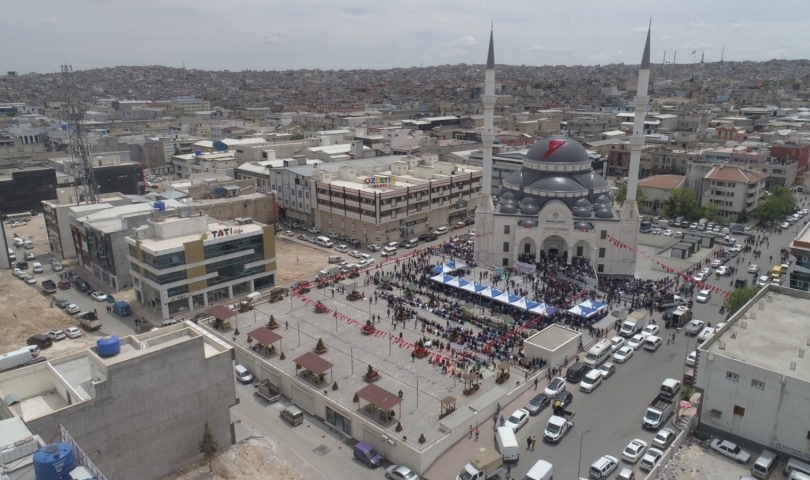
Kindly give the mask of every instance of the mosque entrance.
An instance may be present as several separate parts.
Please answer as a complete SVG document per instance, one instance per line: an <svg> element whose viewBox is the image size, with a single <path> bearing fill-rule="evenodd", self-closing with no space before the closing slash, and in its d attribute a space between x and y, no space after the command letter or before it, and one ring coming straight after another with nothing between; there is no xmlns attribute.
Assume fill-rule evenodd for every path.
<svg viewBox="0 0 810 480"><path fill-rule="evenodd" d="M537 248L534 240L530 238L526 238L520 241L520 247L518 251L518 261L523 262L533 262L536 260L537 252Z"/></svg>
<svg viewBox="0 0 810 480"><path fill-rule="evenodd" d="M568 260L568 250L566 241L560 236L553 235L546 238L543 243L543 248L541 252L541 257L550 259L561 258L566 264Z"/></svg>

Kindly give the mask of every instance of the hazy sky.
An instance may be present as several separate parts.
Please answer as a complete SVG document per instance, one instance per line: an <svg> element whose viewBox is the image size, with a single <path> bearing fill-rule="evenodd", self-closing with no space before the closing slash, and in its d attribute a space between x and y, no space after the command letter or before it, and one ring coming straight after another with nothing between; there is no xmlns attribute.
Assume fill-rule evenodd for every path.
<svg viewBox="0 0 810 480"><path fill-rule="evenodd" d="M810 2L806 0L784 0L771 4L757 0L687 0L659 2L648 0L301 0L291 1L255 0L3 0L0 21L0 70L55 72L64 62L78 69L124 65L185 65L189 68L243 70L385 68L485 62L490 20L495 24L496 63L536 65L639 63L648 17L653 16L652 62L661 62L665 49L668 61L677 49L677 63L692 62L691 51L705 52L707 62L718 60L724 45L726 61L810 58Z"/></svg>

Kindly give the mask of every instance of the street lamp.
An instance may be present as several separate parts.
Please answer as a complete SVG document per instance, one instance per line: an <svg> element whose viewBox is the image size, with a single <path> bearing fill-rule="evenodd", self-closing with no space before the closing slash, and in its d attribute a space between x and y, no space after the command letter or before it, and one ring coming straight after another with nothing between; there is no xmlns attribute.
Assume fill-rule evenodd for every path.
<svg viewBox="0 0 810 480"><path fill-rule="evenodd" d="M577 479L579 480L581 477L580 473L581 471L581 461L583 445L583 437L591 432L588 430L584 430L577 426L571 423L571 427L572 427L580 431L580 445L579 454Z"/></svg>

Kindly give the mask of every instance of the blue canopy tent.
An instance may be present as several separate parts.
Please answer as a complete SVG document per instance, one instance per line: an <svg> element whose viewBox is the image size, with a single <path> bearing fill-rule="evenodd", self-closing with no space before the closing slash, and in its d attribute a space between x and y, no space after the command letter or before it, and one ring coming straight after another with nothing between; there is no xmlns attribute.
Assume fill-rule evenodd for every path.
<svg viewBox="0 0 810 480"><path fill-rule="evenodd" d="M525 297L517 297L517 298L510 302L510 305L525 311L526 309L527 311L527 305L530 301Z"/></svg>
<svg viewBox="0 0 810 480"><path fill-rule="evenodd" d="M584 318L589 318L593 316L597 313L597 310L588 308L581 305L576 305L568 310L568 312L578 315Z"/></svg>
<svg viewBox="0 0 810 480"><path fill-rule="evenodd" d="M505 291L501 293L502 294L495 296L494 293L492 299L501 303L508 304L510 303L509 294L509 293Z"/></svg>
<svg viewBox="0 0 810 480"><path fill-rule="evenodd" d="M474 293L478 293L487 288L487 287L478 283L473 281L461 286L460 285L460 289L466 291Z"/></svg>
<svg viewBox="0 0 810 480"><path fill-rule="evenodd" d="M440 274L429 278L433 281L439 283L445 284L457 277L452 277L452 276L442 273Z"/></svg>
<svg viewBox="0 0 810 480"><path fill-rule="evenodd" d="M587 300L579 304L584 307L587 308L599 311L606 309L607 309L608 305L604 303L593 300Z"/></svg>

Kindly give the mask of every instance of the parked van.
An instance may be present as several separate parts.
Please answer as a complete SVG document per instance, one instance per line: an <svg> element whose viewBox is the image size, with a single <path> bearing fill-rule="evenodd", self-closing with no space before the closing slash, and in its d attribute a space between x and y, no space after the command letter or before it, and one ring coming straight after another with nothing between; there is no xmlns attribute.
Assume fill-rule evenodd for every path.
<svg viewBox="0 0 810 480"><path fill-rule="evenodd" d="M660 395L667 398L671 399L675 399L681 389L681 382L675 379L671 378L667 378L662 383L660 389Z"/></svg>
<svg viewBox="0 0 810 480"><path fill-rule="evenodd" d="M764 450L752 465L751 470L752 475L756 478L763 480L767 479L771 472L775 469L778 462L778 456L774 453L768 450Z"/></svg>
<svg viewBox="0 0 810 480"><path fill-rule="evenodd" d="M23 243L23 248L26 249L33 249L34 247L34 245L32 241L30 240L25 240Z"/></svg>
<svg viewBox="0 0 810 480"><path fill-rule="evenodd" d="M659 337L650 335L646 338L644 342L644 349L650 351L656 351L658 347L660 347L662 343L662 339Z"/></svg>
<svg viewBox="0 0 810 480"><path fill-rule="evenodd" d="M16 258L16 253L10 248L8 248L8 257L11 262L16 261L17 257Z"/></svg>
<svg viewBox="0 0 810 480"><path fill-rule="evenodd" d="M354 447L353 452L353 456L362 463L371 468L378 467L381 463L382 458L376 450L369 444L362 442L358 442Z"/></svg>
<svg viewBox="0 0 810 480"><path fill-rule="evenodd" d="M407 248L416 248L414 247L418 246L418 239L414 238L415 239L410 239L405 242L404 243L404 247Z"/></svg>
<svg viewBox="0 0 810 480"><path fill-rule="evenodd" d="M810 465L804 462L794 458L790 458L786 463L784 471L785 475L787 475L794 471L798 471L807 475L810 475Z"/></svg>
<svg viewBox="0 0 810 480"><path fill-rule="evenodd" d="M546 461L541 459L536 462L532 468L528 471L523 480L553 480L553 468L552 464Z"/></svg>
<svg viewBox="0 0 810 480"><path fill-rule="evenodd" d="M601 384L603 375L601 370L595 368L590 370L582 380L580 383L580 390L588 393L592 392L595 388Z"/></svg>
<svg viewBox="0 0 810 480"><path fill-rule="evenodd" d="M397 251L395 248L387 247L386 247L382 249L381 256L386 257L392 256L396 255Z"/></svg>
<svg viewBox="0 0 810 480"><path fill-rule="evenodd" d="M791 474L788 480L810 480L810 474L806 474L801 472L797 470L794 470Z"/></svg>
<svg viewBox="0 0 810 480"><path fill-rule="evenodd" d="M332 241L327 237L323 236L320 236L315 238L315 244L326 248L333 248L334 245Z"/></svg>
<svg viewBox="0 0 810 480"><path fill-rule="evenodd" d="M782 269L781 265L776 265L771 269L770 274L771 278L780 278L782 274Z"/></svg>
<svg viewBox="0 0 810 480"><path fill-rule="evenodd" d="M591 369L589 366L581 362L575 362L572 366L568 367L566 374L566 381L573 383L579 383L584 377Z"/></svg>
<svg viewBox="0 0 810 480"><path fill-rule="evenodd" d="M291 425L295 426L303 423L304 419L304 415L302 411L298 408L294 406L288 406L282 410L280 414L281 418Z"/></svg>
<svg viewBox="0 0 810 480"><path fill-rule="evenodd" d="M338 255L330 255L328 258L328 263L332 264L335 263L340 263L344 261L343 257L342 257Z"/></svg>
<svg viewBox="0 0 810 480"><path fill-rule="evenodd" d="M234 368L237 378L241 383L245 384L249 384L253 381L253 377L251 373L244 366L237 364Z"/></svg>
<svg viewBox="0 0 810 480"><path fill-rule="evenodd" d="M385 248L388 248L396 250L398 248L399 244L396 242L390 242L385 245Z"/></svg>
<svg viewBox="0 0 810 480"><path fill-rule="evenodd" d="M583 362L592 367L596 367L605 361L612 354L611 341L608 339L604 339L600 341L589 350Z"/></svg>
<svg viewBox="0 0 810 480"><path fill-rule="evenodd" d="M519 461L519 453L520 449L514 432L511 427L498 427L496 435L496 441L498 449L502 456L504 461Z"/></svg>
<svg viewBox="0 0 810 480"><path fill-rule="evenodd" d="M440 227L436 229L434 233L437 235L442 235L446 234L449 230L448 227Z"/></svg>

